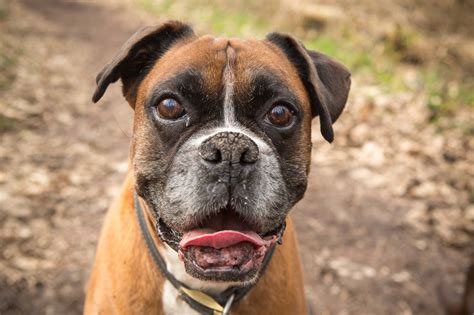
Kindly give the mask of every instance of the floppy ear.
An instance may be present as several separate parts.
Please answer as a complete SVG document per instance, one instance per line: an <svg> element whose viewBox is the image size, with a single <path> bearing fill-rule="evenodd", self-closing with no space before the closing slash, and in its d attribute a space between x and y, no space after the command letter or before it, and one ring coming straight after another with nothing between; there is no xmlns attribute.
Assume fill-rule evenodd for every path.
<svg viewBox="0 0 474 315"><path fill-rule="evenodd" d="M140 82L148 72L156 60L160 58L177 40L189 37L194 35L193 31L188 25L175 21L171 21L161 25L145 27L139 30L130 37L120 49L111 62L109 62L97 76L96 81L97 86L92 98L92 100L95 104L103 96L109 84L114 83L120 78L123 84L123 94L133 108L136 96L136 91Z"/></svg>
<svg viewBox="0 0 474 315"><path fill-rule="evenodd" d="M334 137L332 125L337 119L343 110L346 103L351 83L350 74L349 70L344 66L338 62L321 53L307 50L300 42L290 35L278 33L271 33L267 35L267 40L280 48L286 55L296 68L310 98L313 116L320 116L321 133L328 142L332 142Z"/></svg>

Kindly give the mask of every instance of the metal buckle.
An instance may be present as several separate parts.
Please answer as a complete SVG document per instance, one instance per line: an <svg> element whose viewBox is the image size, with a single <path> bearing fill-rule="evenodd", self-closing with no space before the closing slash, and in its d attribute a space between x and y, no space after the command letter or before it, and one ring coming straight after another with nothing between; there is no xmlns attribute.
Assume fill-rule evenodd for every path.
<svg viewBox="0 0 474 315"><path fill-rule="evenodd" d="M227 301L225 305L223 310L222 315L228 315L230 314L230 310L234 299L235 298L235 294L232 294Z"/></svg>

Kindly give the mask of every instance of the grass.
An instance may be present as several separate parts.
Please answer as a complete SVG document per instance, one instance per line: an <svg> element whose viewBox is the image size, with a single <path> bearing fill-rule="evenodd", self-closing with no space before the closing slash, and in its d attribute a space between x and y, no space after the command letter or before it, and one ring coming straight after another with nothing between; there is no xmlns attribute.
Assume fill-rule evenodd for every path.
<svg viewBox="0 0 474 315"><path fill-rule="evenodd" d="M8 10L5 8L1 6L0 7L0 22L5 20L7 18L8 14Z"/></svg>
<svg viewBox="0 0 474 315"><path fill-rule="evenodd" d="M0 92L7 90L11 85L15 78L15 67L18 61L18 57L21 53L20 49L13 44L4 36L0 36ZM19 125L19 120L12 118L0 113L0 134L17 129ZM8 18L9 14L8 5L4 2L0 0L0 31L2 26L1 24ZM0 110L4 108L5 104L0 101Z"/></svg>
<svg viewBox="0 0 474 315"><path fill-rule="evenodd" d="M441 117L442 117L455 115L458 110L464 107L465 108L474 109L474 86L472 82L455 83L444 80L439 72L429 71L424 73L425 92L427 96L427 105L431 112L431 117L430 119L432 123L438 123ZM460 129L465 129L472 133L474 129L474 125L466 126Z"/></svg>
<svg viewBox="0 0 474 315"><path fill-rule="evenodd" d="M0 40L0 91L5 90L8 88L14 79L15 75L14 74L14 68L17 62L17 56L18 55L14 54L14 49L5 43Z"/></svg>
<svg viewBox="0 0 474 315"><path fill-rule="evenodd" d="M255 31L264 30L268 25L266 19L255 14L251 14L250 10L236 10L232 7L227 7L216 2L217 3L202 0L178 1L165 0L161 1L147 0L138 0L139 5L145 10L159 16L165 16L169 19L183 20L190 23L198 30L211 32L217 35L248 36L252 35L255 36ZM252 2L246 1L250 4Z"/></svg>
<svg viewBox="0 0 474 315"><path fill-rule="evenodd" d="M8 16L9 12L8 8L8 4L4 0L0 0L0 23L5 20Z"/></svg>
<svg viewBox="0 0 474 315"><path fill-rule="evenodd" d="M6 115L0 114L0 134L2 134L2 133L15 130L18 126L19 121L13 118L5 116Z"/></svg>
<svg viewBox="0 0 474 315"><path fill-rule="evenodd" d="M17 53L12 45L2 36L0 36L0 91L5 90L9 87L14 78L14 67L17 61ZM0 1L0 30L1 28L2 24L8 17L9 12L8 7L4 2Z"/></svg>

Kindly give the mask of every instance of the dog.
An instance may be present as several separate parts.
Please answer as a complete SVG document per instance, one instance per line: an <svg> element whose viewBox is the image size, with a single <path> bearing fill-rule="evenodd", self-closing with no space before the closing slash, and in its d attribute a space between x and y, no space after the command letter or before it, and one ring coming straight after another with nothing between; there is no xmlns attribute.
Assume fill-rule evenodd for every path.
<svg viewBox="0 0 474 315"><path fill-rule="evenodd" d="M122 80L123 94L134 111L133 135L131 140L128 175L120 195L107 212L87 290L84 314L307 314L307 306L304 295L302 270L293 223L287 213L305 194L311 158L311 122L314 117L319 117L321 135L329 142L333 141L333 124L345 107L351 82L349 69L322 53L308 50L292 36L280 33L270 33L265 40L216 38L211 36L197 36L188 25L174 20L161 25L143 28L134 34L97 76L93 102L99 101L110 84Z"/></svg>

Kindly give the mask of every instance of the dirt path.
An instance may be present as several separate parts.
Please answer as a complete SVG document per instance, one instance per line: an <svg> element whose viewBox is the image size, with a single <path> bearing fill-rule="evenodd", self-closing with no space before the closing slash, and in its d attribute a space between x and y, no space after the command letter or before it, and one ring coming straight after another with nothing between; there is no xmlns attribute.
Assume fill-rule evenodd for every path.
<svg viewBox="0 0 474 315"><path fill-rule="evenodd" d="M11 6L11 17L20 21L8 30L9 35L24 40L25 52L18 65L17 79L2 101L12 104L18 115L17 128L1 135L0 164L0 314L66 314L81 313L83 289L92 260L100 226L107 206L119 190L125 173L132 112L121 97L118 86L114 86L100 104L93 105L90 101L96 73L126 38L143 23L144 18L113 4L96 5L91 2L74 2L54 0L23 0ZM305 199L294 212L299 234L306 273L307 294L317 314L441 314L435 291L436 284L444 278L450 283L459 284L461 272L467 263L466 254L442 245L427 234L421 234L411 229L403 220L409 208L406 201L388 196L347 175L352 171L343 159L326 161L323 155L328 147L318 142L314 152L316 160L324 162L313 164L310 186Z"/></svg>
<svg viewBox="0 0 474 315"><path fill-rule="evenodd" d="M102 104L94 105L90 101L95 75L115 50L137 27L131 23L123 23L124 12L119 12L86 2L48 1L24 1L12 7L13 18L22 18L20 26L13 31L17 37L23 38L27 50L18 68L28 73L20 72L8 98L20 97L11 101L27 108L28 118L19 131L2 135L2 170L15 180L6 187L7 202L1 202L2 244L3 259L0 266L0 314L12 313L33 314L41 310L48 314L64 314L79 313L82 308L83 291L105 209L121 185L126 167L129 128L132 112L123 101L118 88L112 90Z"/></svg>

